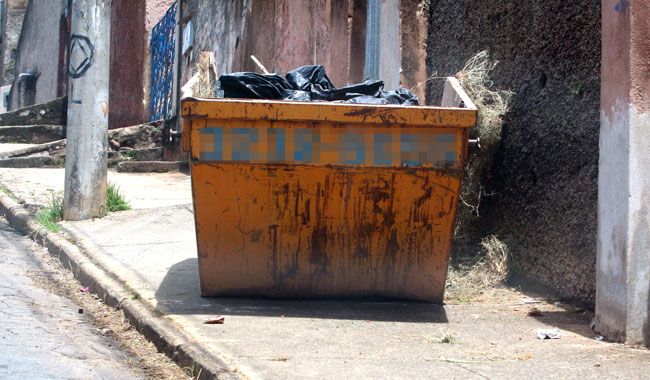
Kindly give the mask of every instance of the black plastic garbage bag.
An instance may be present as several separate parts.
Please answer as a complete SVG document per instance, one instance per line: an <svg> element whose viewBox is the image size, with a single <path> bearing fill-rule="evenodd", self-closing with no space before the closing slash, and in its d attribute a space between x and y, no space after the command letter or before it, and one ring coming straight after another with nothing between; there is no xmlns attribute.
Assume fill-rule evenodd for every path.
<svg viewBox="0 0 650 380"><path fill-rule="evenodd" d="M347 100L362 96L377 97L379 96L384 85L383 81L365 81L365 82L344 87L332 90L327 93L327 101Z"/></svg>
<svg viewBox="0 0 650 380"><path fill-rule="evenodd" d="M219 80L222 91L223 90L225 98L273 99L276 100L283 98L284 91L292 89L291 84L283 77L276 74L266 75L249 72L239 72L220 76Z"/></svg>
<svg viewBox="0 0 650 380"><path fill-rule="evenodd" d="M356 104L373 104L382 105L391 104L388 99L384 98L376 97L365 95L359 95L361 96L354 97L344 101L345 103Z"/></svg>
<svg viewBox="0 0 650 380"><path fill-rule="evenodd" d="M365 104L391 104L418 105L418 98L408 90L401 88L391 91L383 91L384 83L379 80L368 80L362 83L351 85L337 89L328 78L323 65L305 65L289 72L285 78L276 74L265 75L249 72L242 72L223 75L219 79L223 96L227 98L238 98L304 101L332 101Z"/></svg>
<svg viewBox="0 0 650 380"><path fill-rule="evenodd" d="M352 98L346 101L346 103L359 104L380 104L387 105L385 104L400 105L419 105L419 100L417 96L413 94L408 90L401 88L399 88L393 91L381 91L380 95L376 97L364 95Z"/></svg>
<svg viewBox="0 0 650 380"><path fill-rule="evenodd" d="M388 104L416 105L419 105L419 100L417 96L410 91L406 89L402 88L397 88L396 90L390 91L381 91L381 97L388 100Z"/></svg>
<svg viewBox="0 0 650 380"><path fill-rule="evenodd" d="M335 89L335 87L328 77L323 66L321 65L307 65L298 68L287 73L286 78L292 85L295 90L300 90L309 92L316 91L325 91Z"/></svg>
<svg viewBox="0 0 650 380"><path fill-rule="evenodd" d="M308 101L306 102L312 101L312 97L310 92L299 90L285 90L282 97L283 100L300 101Z"/></svg>

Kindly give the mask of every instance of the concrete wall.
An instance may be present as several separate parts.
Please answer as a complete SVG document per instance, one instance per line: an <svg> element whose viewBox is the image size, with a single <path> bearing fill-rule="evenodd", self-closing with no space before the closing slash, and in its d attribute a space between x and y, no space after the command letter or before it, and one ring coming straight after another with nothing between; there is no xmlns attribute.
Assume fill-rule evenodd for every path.
<svg viewBox="0 0 650 380"><path fill-rule="evenodd" d="M171 0L129 0L127 1L113 1L112 5L111 52L111 111L109 117L109 128L112 129L141 123L148 120L150 83L150 41L152 29L175 1Z"/></svg>
<svg viewBox="0 0 650 380"><path fill-rule="evenodd" d="M400 85L413 91L420 99L422 104L434 104L434 100L427 98L426 88L427 68L427 46L429 14L429 0L400 0L400 34L401 62Z"/></svg>
<svg viewBox="0 0 650 380"><path fill-rule="evenodd" d="M176 0L129 0L127 1L113 1L112 6L111 47L111 111L109 117L109 129L118 128L138 124L148 120L151 64L150 57L150 41L152 29Z"/></svg>
<svg viewBox="0 0 650 380"><path fill-rule="evenodd" d="M110 83L110 108L108 121L110 129L139 124L145 121L144 95L144 78L145 44L149 41L145 41L145 10L146 0L129 0L127 1L113 1L111 8L111 41L110 48L111 52Z"/></svg>
<svg viewBox="0 0 650 380"><path fill-rule="evenodd" d="M16 49L18 42L27 5L27 0L4 0L3 13L2 18L3 22L2 29L2 57L0 61L0 72L2 83L5 85L13 83L15 66L15 61Z"/></svg>
<svg viewBox="0 0 650 380"><path fill-rule="evenodd" d="M236 49L244 38L245 21L251 11L252 0L234 0L222 2L216 2L208 0L188 0L182 2L181 16L187 20L191 20L194 26L195 36L192 50L180 58L181 67L180 80L181 85L191 78L193 68L198 61L199 53L203 51L214 51L217 68L219 74L241 69L235 65ZM184 28L188 24L183 23Z"/></svg>
<svg viewBox="0 0 650 380"><path fill-rule="evenodd" d="M109 129L142 123L146 118L148 87L149 66L148 55L149 36L146 31L150 29L157 14L165 11L171 0L128 0L130 1L112 1L110 91ZM69 36L69 25L65 5L71 0L30 0L16 50L16 73L35 67L40 74L36 84L36 94L32 100L36 103L46 102L67 93L68 71L67 55ZM10 108L14 109L26 105L20 87L13 86Z"/></svg>
<svg viewBox="0 0 650 380"><path fill-rule="evenodd" d="M592 0L532 0L524 2L517 0L466 0L434 0L429 3L428 74L452 75L461 70L467 60L481 50L487 49L500 63L493 73L496 86L516 92L506 118L503 140L490 176L484 180L495 195L484 199L484 209L473 244L486 234L495 233L511 247L517 269L528 278L550 286L566 297L594 302L595 284L599 112L600 88L600 2ZM439 99L442 92L441 82L432 82L428 89L430 99ZM476 252L476 244L468 248Z"/></svg>
<svg viewBox="0 0 650 380"><path fill-rule="evenodd" d="M191 19L195 29L194 47L191 52L181 58L181 83L185 83L191 75L191 69L197 62L199 51L214 51L219 73L259 70L249 57L253 53L271 71L285 72L305 64L324 64L330 78L338 86L362 81L365 56L366 0L235 0L224 2L217 2L205 0L188 0L182 2L182 16L184 20ZM425 58L426 24L425 4L428 0L401 0L392 20L384 29L403 30L399 40L394 43L398 61L393 65L396 85L400 63L409 70L403 70L400 79L404 86L411 88L426 78ZM394 1L383 0L382 4L398 3Z"/></svg>
<svg viewBox="0 0 650 380"><path fill-rule="evenodd" d="M17 48L15 63L15 76L12 89L10 108L13 109L28 105L33 100L35 104L52 100L58 97L58 86L60 51L60 39L61 17L65 8L65 2L58 0L30 0L23 24ZM21 95L23 90L18 81L18 74L26 71L34 68L39 74L36 84L35 94L32 100L26 101Z"/></svg>
<svg viewBox="0 0 650 380"><path fill-rule="evenodd" d="M300 66L310 64L322 64L326 67L328 75L335 85L342 86L348 83L348 1L310 0L253 0L245 34L246 38L242 38L238 47L239 51L235 65L243 70L252 71L258 69L248 57L253 53L271 71L286 72Z"/></svg>
<svg viewBox="0 0 650 380"><path fill-rule="evenodd" d="M650 168L650 80L650 45L647 40L650 30L650 6L645 0L632 0L625 4L612 0L604 0L602 12L603 26L603 50L599 190L598 258L597 265L598 281L596 311L598 331L611 339L650 346L650 179L648 175Z"/></svg>
<svg viewBox="0 0 650 380"><path fill-rule="evenodd" d="M516 92L506 118L503 140L490 175L484 180L495 195L484 199L482 216L471 244L458 250L475 250L482 237L494 233L504 240L512 250L517 270L531 280L551 286L564 296L593 303L595 290L600 58L600 4L592 0L532 0L523 4L520 0L469 1L441 0L400 0L400 22L401 86L415 89L427 104L439 103L442 92L442 81L418 87L430 75L442 77L456 74L472 56L485 48L501 63L493 73L496 86ZM200 51L215 51L219 73L257 69L247 56L254 54L271 70L284 72L302 64L323 63L337 86L360 80L364 41L349 33L365 33L365 2L361 0L340 1L274 0L236 0L224 2L188 0L183 3L182 17L193 20L195 35L193 50L181 58L181 83L188 81Z"/></svg>

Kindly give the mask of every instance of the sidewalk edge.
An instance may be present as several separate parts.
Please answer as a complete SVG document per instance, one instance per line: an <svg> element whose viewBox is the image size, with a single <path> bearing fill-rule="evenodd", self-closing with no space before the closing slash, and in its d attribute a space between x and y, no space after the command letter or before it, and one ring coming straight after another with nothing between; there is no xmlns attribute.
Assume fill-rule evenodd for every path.
<svg viewBox="0 0 650 380"><path fill-rule="evenodd" d="M23 206L7 195L0 192L0 215L4 215L11 226L47 249L50 254L60 260L63 266L71 270L75 278L85 285L90 287L107 305L124 311L125 316L144 337L155 345L158 350L166 355L180 366L185 368L190 367L195 368L199 379L220 378L240 378L243 374L228 364L222 359L204 351L181 333L169 322L158 316L139 300L131 299L131 292L124 286L109 275L85 255L78 247L62 237L47 231L37 223L34 217Z"/></svg>

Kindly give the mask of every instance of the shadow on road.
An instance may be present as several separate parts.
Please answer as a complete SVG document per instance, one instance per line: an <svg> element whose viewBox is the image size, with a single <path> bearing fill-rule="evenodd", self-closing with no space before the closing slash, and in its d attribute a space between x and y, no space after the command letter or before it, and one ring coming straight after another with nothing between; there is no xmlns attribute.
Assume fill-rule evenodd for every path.
<svg viewBox="0 0 650 380"><path fill-rule="evenodd" d="M448 323L444 305L414 302L392 302L358 299L315 300L311 299L288 300L261 298L201 298L200 293L198 267L197 259L193 258L179 262L171 267L156 292L156 298L161 311L171 314L214 314L298 318L312 318L358 320L427 323Z"/></svg>

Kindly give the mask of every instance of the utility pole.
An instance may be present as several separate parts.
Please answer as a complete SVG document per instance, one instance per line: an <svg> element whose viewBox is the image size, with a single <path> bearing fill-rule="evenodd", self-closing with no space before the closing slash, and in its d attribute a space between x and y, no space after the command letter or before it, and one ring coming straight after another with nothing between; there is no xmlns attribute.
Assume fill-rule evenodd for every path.
<svg viewBox="0 0 650 380"><path fill-rule="evenodd" d="M83 220L100 216L105 212L107 187L107 162L109 95L110 35L111 11L111 0L73 0L70 11L71 23L71 33L69 62L68 111L66 135L67 140L65 165L64 220Z"/></svg>

